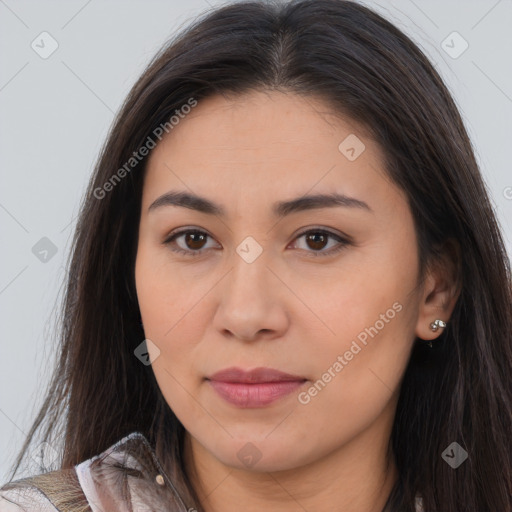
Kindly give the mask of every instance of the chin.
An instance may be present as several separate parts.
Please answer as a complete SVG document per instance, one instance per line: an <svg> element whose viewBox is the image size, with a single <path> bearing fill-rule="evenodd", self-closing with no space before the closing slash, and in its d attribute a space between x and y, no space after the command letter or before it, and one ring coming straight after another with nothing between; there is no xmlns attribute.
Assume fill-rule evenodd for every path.
<svg viewBox="0 0 512 512"><path fill-rule="evenodd" d="M314 447L306 447L298 440L294 440L288 437L286 441L282 438L270 439L264 437L248 436L241 439L231 439L219 445L211 452L221 463L240 470L251 471L259 473L291 470L302 466L314 461L315 457Z"/></svg>

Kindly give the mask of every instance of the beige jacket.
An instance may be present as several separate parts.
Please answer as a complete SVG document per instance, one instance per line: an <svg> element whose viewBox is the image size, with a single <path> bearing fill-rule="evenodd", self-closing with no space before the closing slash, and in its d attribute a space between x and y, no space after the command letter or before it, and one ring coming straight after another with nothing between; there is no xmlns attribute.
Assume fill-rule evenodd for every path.
<svg viewBox="0 0 512 512"><path fill-rule="evenodd" d="M143 512L155 510L173 512L192 512L194 507L186 507L171 481L162 468L153 449L142 433L133 432L99 454L77 465L72 469L56 471L35 476L31 479L22 479L15 481L25 483L21 488L10 488L9 482L0 488L0 512Z"/></svg>

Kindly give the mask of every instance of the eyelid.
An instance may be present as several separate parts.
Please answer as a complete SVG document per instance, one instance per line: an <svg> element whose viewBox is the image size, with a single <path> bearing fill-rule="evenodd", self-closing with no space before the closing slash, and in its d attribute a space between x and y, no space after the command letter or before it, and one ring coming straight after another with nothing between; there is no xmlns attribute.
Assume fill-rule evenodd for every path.
<svg viewBox="0 0 512 512"><path fill-rule="evenodd" d="M347 235L336 233L330 229L322 227L309 226L294 236L293 242L305 235L309 233L318 233L326 235L334 239L338 242L338 245L326 251L315 251L311 250L309 251L305 250L306 254L313 257L327 257L336 254L342 250L347 246L353 244L352 238Z"/></svg>
<svg viewBox="0 0 512 512"><path fill-rule="evenodd" d="M326 234L334 238L340 239L347 243L353 243L352 239L350 236L338 231L328 228L320 226L308 226L294 235L294 239L304 235L311 232L320 233Z"/></svg>
<svg viewBox="0 0 512 512"><path fill-rule="evenodd" d="M198 233L203 234L212 239L214 239L214 237L204 229L200 229L196 227L184 227L172 231L167 235L162 243L164 245L168 245L172 243L177 238L185 234L190 233ZM209 249L202 249L194 251L192 250L186 250L179 248L171 249L172 251L180 254L184 254L190 256L197 256L201 255Z"/></svg>
<svg viewBox="0 0 512 512"><path fill-rule="evenodd" d="M312 226L308 226L298 233L294 235L292 243L303 236L310 233L320 233L334 239L338 242L337 246L326 251L314 251L300 250L314 257L330 256L342 250L348 245L353 245L352 238L347 235L337 233L328 228ZM163 241L163 245L168 245L177 238L188 233L196 233L203 234L214 240L214 237L206 230L195 227L183 227L169 233ZM174 252L187 255L192 257L201 255L210 249L186 250L179 247L171 250Z"/></svg>

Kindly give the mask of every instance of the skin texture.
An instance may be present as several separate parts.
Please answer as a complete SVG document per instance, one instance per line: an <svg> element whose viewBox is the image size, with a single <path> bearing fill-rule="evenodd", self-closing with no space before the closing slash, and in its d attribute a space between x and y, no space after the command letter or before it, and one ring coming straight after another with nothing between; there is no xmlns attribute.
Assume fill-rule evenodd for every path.
<svg viewBox="0 0 512 512"><path fill-rule="evenodd" d="M186 463L207 512L258 511L263 510L331 512L335 510L381 511L397 474L392 457L386 458L400 384L415 337L433 341L442 331L432 332L428 325L436 318L448 321L456 299L445 271L430 272L420 283L415 229L405 194L385 176L380 148L355 121L334 116L322 100L274 91L249 93L229 99L218 95L201 101L151 152L145 176L136 265L136 287L146 337L151 341L152 367L164 397L186 429ZM224 401L204 378L232 365L243 368L270 367L308 379L299 390L262 408L239 408ZM311 194L339 192L366 202L371 209L341 206L296 212L279 219L272 215L272 203ZM198 212L187 207L165 206L147 212L150 204L169 190L195 193L223 206L226 217ZM350 239L340 252L314 256L340 246L336 237L309 241L303 232L316 227ZM365 145L364 151L352 162L337 147L349 134L355 134ZM250 235L260 246L263 252L250 264L235 250ZM163 243L178 228L198 229L210 236L197 240L182 236L167 245ZM306 393L323 376L324 386L306 402ZM359 343L358 335L372 326L379 332ZM344 355L357 341L360 349L349 361ZM172 248L194 251L203 250L197 257L177 253ZM254 456L251 463L236 455L242 450ZM345 362L340 370L333 369L339 355Z"/></svg>

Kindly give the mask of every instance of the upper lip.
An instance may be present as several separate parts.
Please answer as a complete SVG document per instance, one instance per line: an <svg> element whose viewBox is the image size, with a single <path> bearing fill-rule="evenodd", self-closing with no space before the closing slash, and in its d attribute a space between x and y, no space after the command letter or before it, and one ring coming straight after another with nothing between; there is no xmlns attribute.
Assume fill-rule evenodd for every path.
<svg viewBox="0 0 512 512"><path fill-rule="evenodd" d="M209 380L236 383L261 383L272 382L295 381L302 381L307 380L303 377L294 375L270 368L265 367L261 367L249 370L245 370L236 367L232 367L221 370L208 377Z"/></svg>

